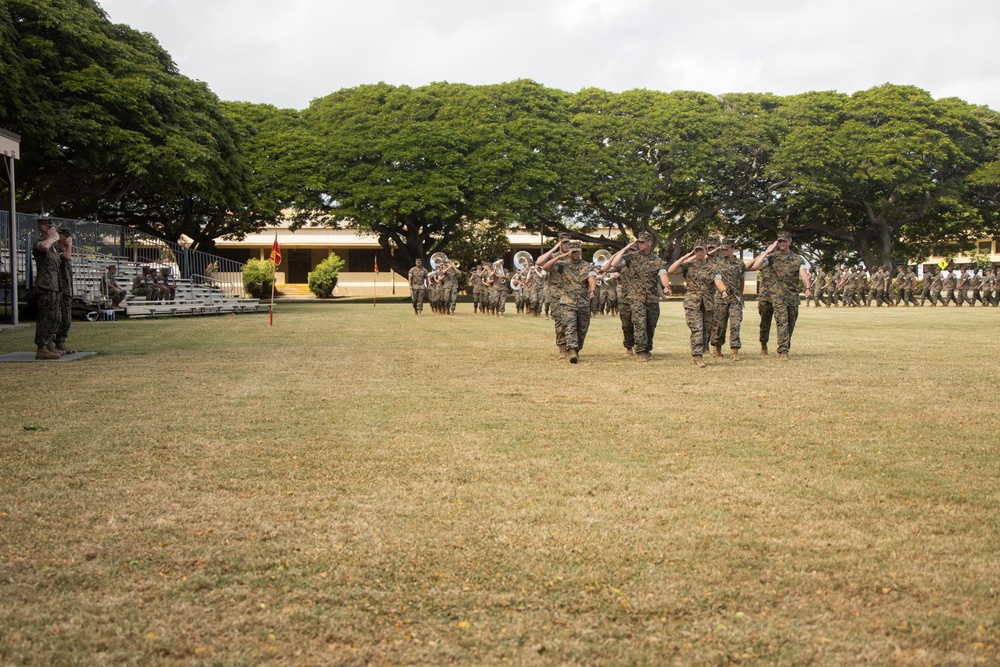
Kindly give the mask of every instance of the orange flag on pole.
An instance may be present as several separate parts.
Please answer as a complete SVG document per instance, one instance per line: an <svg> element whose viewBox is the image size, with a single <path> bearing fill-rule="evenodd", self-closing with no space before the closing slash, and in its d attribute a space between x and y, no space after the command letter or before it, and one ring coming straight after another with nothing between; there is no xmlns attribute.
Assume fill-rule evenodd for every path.
<svg viewBox="0 0 1000 667"><path fill-rule="evenodd" d="M375 277L373 280L373 307L377 307L377 299L375 291L377 287L377 278L379 273L379 269L377 259L377 255L374 260L374 271Z"/></svg>

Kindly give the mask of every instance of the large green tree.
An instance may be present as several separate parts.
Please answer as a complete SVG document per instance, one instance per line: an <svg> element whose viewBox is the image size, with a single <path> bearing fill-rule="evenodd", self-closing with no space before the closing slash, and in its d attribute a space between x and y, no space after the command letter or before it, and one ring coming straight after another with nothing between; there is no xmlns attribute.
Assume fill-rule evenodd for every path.
<svg viewBox="0 0 1000 667"><path fill-rule="evenodd" d="M769 170L776 184L769 204L777 214L771 217L805 239L847 248L869 267L927 255L933 245L950 241L967 244L976 234L989 232L989 217L971 195L973 176L995 159L995 140L999 126L996 113L955 99L934 100L928 93L913 87L886 85L846 96L833 93L812 93L787 99L786 111L791 129L770 162Z"/></svg>
<svg viewBox="0 0 1000 667"><path fill-rule="evenodd" d="M240 234L258 227L264 218L249 208L249 172L242 153L242 137L214 94L205 85L181 76L171 58L150 35L111 22L94 0L6 0L0 7L0 33L3 37L4 99L0 108L0 124L22 135L22 160L19 169L19 188L24 212L47 210L66 216L95 217L111 222L120 222L176 241L183 233L203 245L226 233Z"/></svg>

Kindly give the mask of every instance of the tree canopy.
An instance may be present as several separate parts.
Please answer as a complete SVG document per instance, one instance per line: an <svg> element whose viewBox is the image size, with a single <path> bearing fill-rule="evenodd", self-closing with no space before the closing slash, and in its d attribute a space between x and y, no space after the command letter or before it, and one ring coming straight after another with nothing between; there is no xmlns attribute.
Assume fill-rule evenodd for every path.
<svg viewBox="0 0 1000 667"><path fill-rule="evenodd" d="M210 245L216 236L244 234L275 218L274 210L255 210L250 188L251 175L243 150L244 137L209 87L179 74L172 60L151 35L111 22L94 0L7 0L0 8L0 49L4 94L0 99L0 123L22 136L22 164L19 170L21 209L27 212L55 211L64 216L97 217L104 221L126 224L174 241L187 234L198 245Z"/></svg>
<svg viewBox="0 0 1000 667"><path fill-rule="evenodd" d="M937 99L916 87L888 84L850 94L824 91L781 97L770 94L584 90L571 94L526 80L481 86L441 82L415 88L378 83L333 92L300 111L240 102L223 102L202 83L186 79L152 36L110 22L95 0L5 0L0 6L0 125L22 135L21 210L116 221L175 241L185 235L204 248L222 236L238 238L290 214L294 224L347 224L376 237L397 272L439 250L497 247L494 241L513 225L620 248L639 232L653 232L664 255L677 256L694 235L732 235L745 244L763 244L784 228L822 262L861 261L870 266L922 258L940 242L969 247L977 236L997 234L1000 220L1000 114L953 98Z"/></svg>

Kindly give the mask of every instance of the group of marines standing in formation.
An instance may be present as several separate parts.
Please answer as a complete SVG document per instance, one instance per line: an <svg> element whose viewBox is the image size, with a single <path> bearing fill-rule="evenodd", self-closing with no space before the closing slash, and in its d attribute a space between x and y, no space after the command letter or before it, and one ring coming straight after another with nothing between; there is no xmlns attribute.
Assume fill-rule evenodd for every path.
<svg viewBox="0 0 1000 667"><path fill-rule="evenodd" d="M943 271L937 266L920 281L913 267L898 267L894 278L887 267L880 267L871 274L860 268L846 268L842 266L833 271L825 272L821 269L810 270L816 291L813 298L815 305L855 307L871 306L873 302L878 306L922 306L929 301L932 306L949 304L974 306L977 302L984 306L997 306L1000 301L1000 279L993 266L984 271L971 269ZM921 282L919 303L916 294L919 281Z"/></svg>
<svg viewBox="0 0 1000 667"><path fill-rule="evenodd" d="M650 361L662 297L671 295L670 275L681 275L685 280L684 312L690 332L690 349L694 364L702 368L707 351L720 358L728 336L731 360L740 361L744 281L747 270L761 271L761 286L758 307L761 317L761 353L766 355L772 319L777 325L779 359L787 360L799 305L799 280L805 284L807 298L811 297L811 279L802 257L790 251L790 237L784 233L749 266L735 254L735 240L695 243L693 250L669 265L653 251L653 236L642 232L636 239L613 255L604 251L606 258L601 266L582 260L582 244L561 233L557 244L534 261L526 256L521 267L513 276L504 269L502 261L476 266L470 274L474 311L503 317L508 291L515 290L518 312L551 316L554 321L556 344L561 358L577 363L585 342L592 314L617 312L621 322L625 354L641 362ZM452 262L439 263L431 274L418 259L408 275L415 315L421 314L425 288L437 312L454 314L459 272ZM445 287L442 296L435 299L435 285L444 285L453 269L454 289Z"/></svg>

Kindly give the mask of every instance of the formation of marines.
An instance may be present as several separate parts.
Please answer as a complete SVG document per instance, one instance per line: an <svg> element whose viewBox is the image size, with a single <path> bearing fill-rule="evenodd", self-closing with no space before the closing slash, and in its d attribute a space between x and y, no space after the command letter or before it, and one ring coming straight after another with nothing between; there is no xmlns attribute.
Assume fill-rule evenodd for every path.
<svg viewBox="0 0 1000 667"><path fill-rule="evenodd" d="M621 322L625 355L641 362L650 361L662 298L672 294L669 275L681 276L685 282L684 311L690 334L690 352L695 366L704 368L706 355L721 358L728 340L730 360L739 362L746 272L758 271L757 307L760 318L760 355L768 355L772 322L777 333L777 358L787 362L803 287L806 306L846 307L932 305L999 305L1000 276L996 269L947 271L936 268L919 281L914 267L897 267L894 276L886 266L869 272L853 267L839 267L829 273L820 268L808 268L805 258L791 251L791 236L780 232L774 242L748 264L736 254L735 239L696 241L692 250L669 265L653 250L653 236L642 232L635 240L614 254L590 262L583 260L581 242L561 233L556 244L533 262L529 257L515 257L516 271L512 274L505 269L502 260L484 261L470 272L474 312L504 317L504 304L512 291L517 313L553 319L556 345L560 358L578 364L592 316L617 314ZM428 278L418 264L411 272L411 291L420 292L418 285ZM454 296L441 296L441 312L454 313ZM438 267L442 282L448 268ZM418 296L414 296L414 307L419 315Z"/></svg>
<svg viewBox="0 0 1000 667"><path fill-rule="evenodd" d="M835 270L827 272L820 268L810 270L812 282L816 287L816 292L805 305L833 307L867 307L923 306L929 301L931 306L953 304L957 306L968 305L997 306L1000 302L998 291L1000 280L994 267L985 270L971 269L942 270L939 266L926 273L921 281L914 267L898 267L894 273L884 266L869 272L862 268L838 266Z"/></svg>

